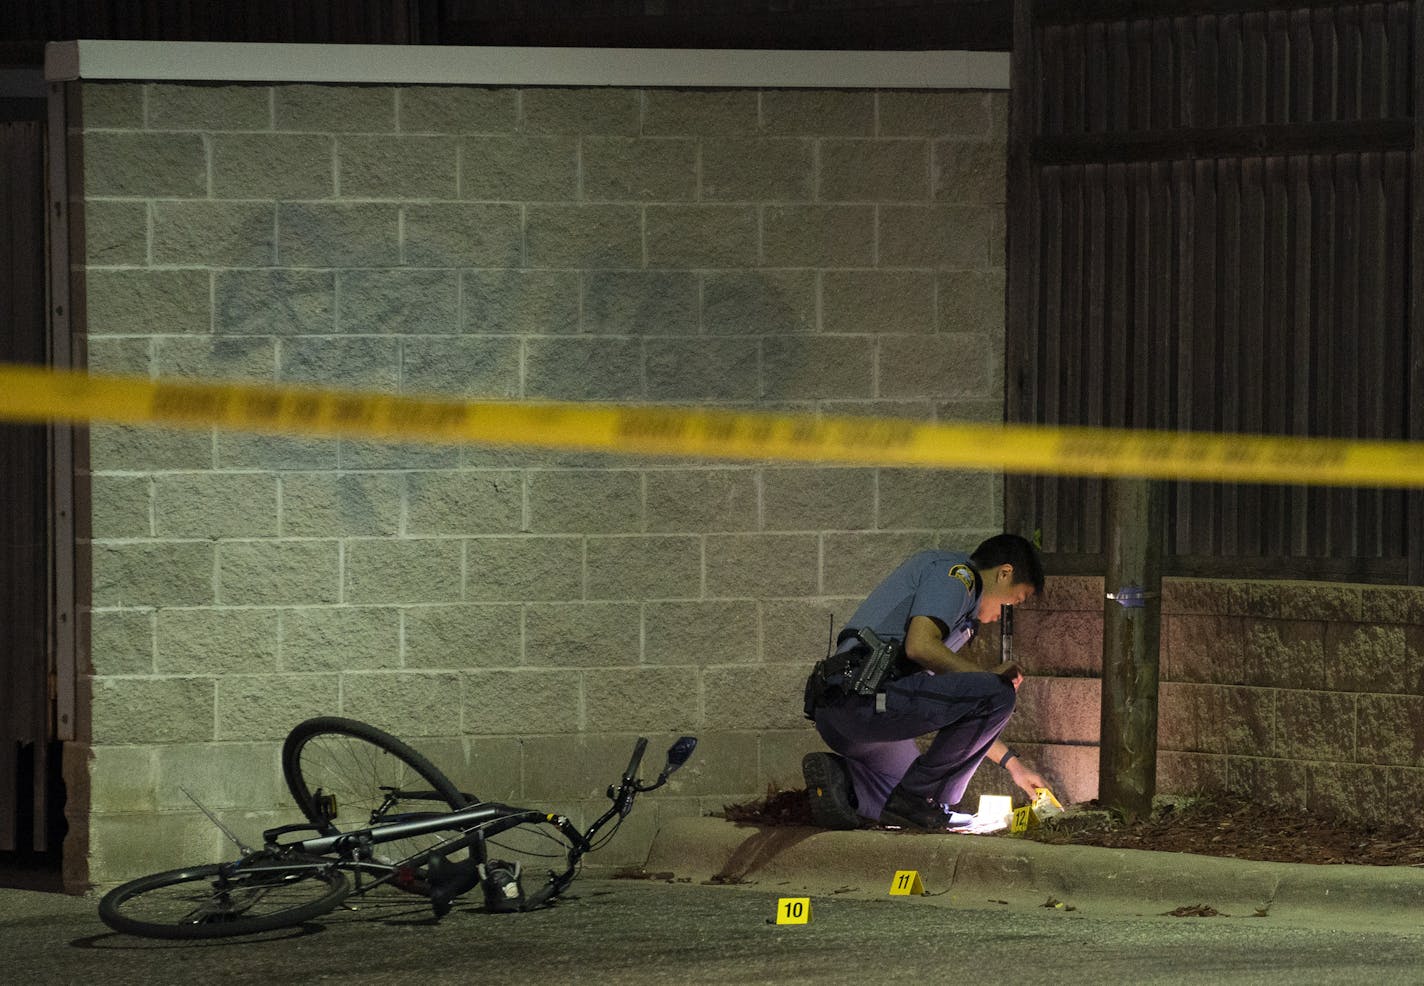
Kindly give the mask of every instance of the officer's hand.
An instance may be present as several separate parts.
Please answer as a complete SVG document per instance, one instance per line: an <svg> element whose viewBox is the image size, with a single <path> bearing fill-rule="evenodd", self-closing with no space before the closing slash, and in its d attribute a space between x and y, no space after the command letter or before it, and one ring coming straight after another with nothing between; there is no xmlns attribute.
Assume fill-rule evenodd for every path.
<svg viewBox="0 0 1424 986"><path fill-rule="evenodd" d="M1023 675L1021 670L1017 663L1012 662L1003 664L996 668L992 672L1017 689L1023 681Z"/></svg>
<svg viewBox="0 0 1424 986"><path fill-rule="evenodd" d="M1050 788L1049 783L1044 777L1016 757L1009 762L1008 767L1011 777L1015 784L1027 794L1031 799L1036 797L1036 788Z"/></svg>

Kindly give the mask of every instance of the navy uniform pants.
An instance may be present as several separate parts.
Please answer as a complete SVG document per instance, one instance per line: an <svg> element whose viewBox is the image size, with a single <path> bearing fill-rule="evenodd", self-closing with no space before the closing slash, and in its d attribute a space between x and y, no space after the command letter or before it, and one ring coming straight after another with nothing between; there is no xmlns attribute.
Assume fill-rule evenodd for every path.
<svg viewBox="0 0 1424 986"><path fill-rule="evenodd" d="M885 693L885 711L877 713L873 696L853 696L819 705L815 711L815 727L830 748L847 760L861 816L877 820L890 792L899 784L907 791L951 807L957 805L980 762L1013 713L1016 693L1012 685L990 672L934 674L919 672L891 683ZM930 733L936 734L928 749L921 754L914 738Z"/></svg>

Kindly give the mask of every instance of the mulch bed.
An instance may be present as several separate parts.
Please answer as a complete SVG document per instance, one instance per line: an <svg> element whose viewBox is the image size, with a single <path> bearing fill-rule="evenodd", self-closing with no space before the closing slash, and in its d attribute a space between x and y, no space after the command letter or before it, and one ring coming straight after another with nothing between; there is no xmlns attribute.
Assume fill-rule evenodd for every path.
<svg viewBox="0 0 1424 986"><path fill-rule="evenodd" d="M805 790L769 792L764 799L743 804L724 806L724 816L734 822L765 825L807 826L812 824L809 801Z"/></svg>
<svg viewBox="0 0 1424 986"><path fill-rule="evenodd" d="M1151 819L1126 825L1092 803L1075 806L1054 823L1031 830L1027 837L1039 842L1187 853L1252 860L1322 864L1350 864L1424 867L1424 827L1412 824L1372 825L1260 805L1240 797L1227 795L1160 797ZM809 803L804 790L774 792L757 801L725 807L725 816L732 821L763 825L811 825ZM991 837L1024 837L1003 834Z"/></svg>

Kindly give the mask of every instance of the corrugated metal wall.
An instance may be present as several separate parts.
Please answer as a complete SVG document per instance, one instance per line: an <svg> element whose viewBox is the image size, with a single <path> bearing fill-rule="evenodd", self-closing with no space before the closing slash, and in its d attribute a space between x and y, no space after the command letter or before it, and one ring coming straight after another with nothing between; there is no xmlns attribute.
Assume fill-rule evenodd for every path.
<svg viewBox="0 0 1424 986"><path fill-rule="evenodd" d="M1022 2L1017 12L1010 220L1009 417L1012 421L1387 439L1411 438L1411 373L1420 353L1411 296L1414 5L1205 2L1145 4ZM1408 495L1400 491L1180 483L1174 490L1167 543L1171 572L1400 581L1409 578ZM1094 480L1022 478L1010 481L1008 515L1014 527L1043 530L1044 547L1065 571L1097 569L1104 539L1103 484Z"/></svg>
<svg viewBox="0 0 1424 986"><path fill-rule="evenodd" d="M1007 50L1010 43L1008 0L695 0L568 0L451 0L441 5L440 42L470 44L839 49L865 50L958 48Z"/></svg>
<svg viewBox="0 0 1424 986"><path fill-rule="evenodd" d="M59 40L81 38L188 41L274 41L303 43L414 43L420 41L420 0L161 0L42 0L11 3L0 25L0 40ZM433 10L439 5L426 1L423 6Z"/></svg>
<svg viewBox="0 0 1424 986"><path fill-rule="evenodd" d="M1007 51L1010 41L1008 0L628 0L238 0L23 0L0 18L0 42L83 38L344 43L502 45L569 45L595 47L830 48L851 50L965 48Z"/></svg>

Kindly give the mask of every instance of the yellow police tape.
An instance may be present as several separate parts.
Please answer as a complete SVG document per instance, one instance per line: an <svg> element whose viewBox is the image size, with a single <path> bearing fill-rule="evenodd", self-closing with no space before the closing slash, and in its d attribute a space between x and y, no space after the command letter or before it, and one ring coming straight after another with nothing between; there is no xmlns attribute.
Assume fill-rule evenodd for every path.
<svg viewBox="0 0 1424 986"><path fill-rule="evenodd" d="M164 381L0 365L0 419L27 421L66 420L367 438L417 442L523 445L620 453L825 462L1037 473L1324 485L1424 487L1424 443L1292 438L1135 430L927 423L898 419L800 416L669 407L591 404L490 402L404 397L362 392L214 381Z"/></svg>

